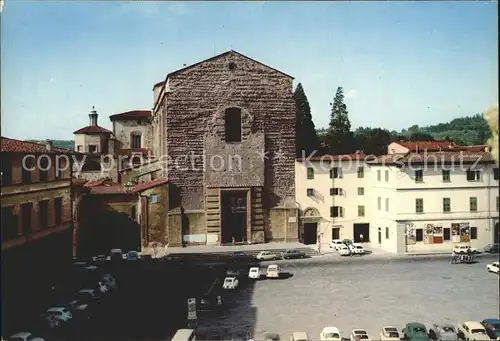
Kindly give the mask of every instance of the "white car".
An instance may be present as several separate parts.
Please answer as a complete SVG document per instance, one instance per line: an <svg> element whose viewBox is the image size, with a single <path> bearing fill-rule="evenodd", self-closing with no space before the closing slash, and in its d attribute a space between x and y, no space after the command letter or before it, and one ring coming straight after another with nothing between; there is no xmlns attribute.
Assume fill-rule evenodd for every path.
<svg viewBox="0 0 500 341"><path fill-rule="evenodd" d="M51 316L61 321L66 322L67 322L73 318L72 314L67 308L61 307L53 307L48 309L45 313L46 316Z"/></svg>
<svg viewBox="0 0 500 341"><path fill-rule="evenodd" d="M342 241L338 239L334 239L336 240L332 240L329 246L331 246L329 247L335 250L338 251L338 246L340 245L344 245Z"/></svg>
<svg viewBox="0 0 500 341"><path fill-rule="evenodd" d="M457 326L459 339L468 340L475 340L482 341L490 339L486 330L482 324L476 321L467 321Z"/></svg>
<svg viewBox="0 0 500 341"><path fill-rule="evenodd" d="M13 341L44 341L44 339L43 338L35 337L32 333L26 332L20 332L11 336L8 340Z"/></svg>
<svg viewBox="0 0 500 341"><path fill-rule="evenodd" d="M109 291L110 291L110 287L105 283L101 281L99 281L97 286L99 290L101 293L105 293Z"/></svg>
<svg viewBox="0 0 500 341"><path fill-rule="evenodd" d="M260 268L258 267L251 267L249 270L248 278L249 277L251 279L260 279Z"/></svg>
<svg viewBox="0 0 500 341"><path fill-rule="evenodd" d="M498 261L487 265L486 268L489 271L487 272L492 272L498 274L499 274L499 263Z"/></svg>
<svg viewBox="0 0 500 341"><path fill-rule="evenodd" d="M479 251L475 248L473 248L469 245L463 244L459 244L461 245L457 245L453 248L453 252L456 254L466 254L470 250L471 253L476 253Z"/></svg>
<svg viewBox="0 0 500 341"><path fill-rule="evenodd" d="M341 338L339 329L335 327L324 327L320 335L320 340L323 341L341 341Z"/></svg>
<svg viewBox="0 0 500 341"><path fill-rule="evenodd" d="M399 341L401 338L399 333L396 327L388 326L384 326L386 327L383 327L380 333L380 340L383 341Z"/></svg>
<svg viewBox="0 0 500 341"><path fill-rule="evenodd" d="M237 288L239 283L239 282L238 278L234 277L226 277L223 284L223 289L229 290L233 290Z"/></svg>
<svg viewBox="0 0 500 341"><path fill-rule="evenodd" d="M353 243L355 244L350 244L349 247L350 251L354 254L365 254L365 250L362 245L361 245L357 243Z"/></svg>
<svg viewBox="0 0 500 341"><path fill-rule="evenodd" d="M343 244L342 244L338 246L338 251L341 256L349 256L351 253L350 249L347 245Z"/></svg>
<svg viewBox="0 0 500 341"><path fill-rule="evenodd" d="M351 341L364 340L370 340L370 337L369 337L367 332L363 329L355 329L351 331L350 339Z"/></svg>
<svg viewBox="0 0 500 341"><path fill-rule="evenodd" d="M279 278L280 276L281 270L278 264L272 264L268 266L266 273L266 277L269 278Z"/></svg>
<svg viewBox="0 0 500 341"><path fill-rule="evenodd" d="M262 251L257 254L256 259L259 260L263 261L268 260L276 260L280 258L279 255L272 253L268 251Z"/></svg>

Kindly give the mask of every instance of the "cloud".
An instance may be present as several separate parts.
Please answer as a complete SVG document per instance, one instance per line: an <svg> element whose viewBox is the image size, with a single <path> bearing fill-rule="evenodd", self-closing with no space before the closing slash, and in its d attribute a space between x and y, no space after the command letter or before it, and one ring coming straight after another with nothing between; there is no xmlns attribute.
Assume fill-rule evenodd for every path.
<svg viewBox="0 0 500 341"><path fill-rule="evenodd" d="M347 99L352 99L356 97L358 93L356 89L351 89L346 92L345 97Z"/></svg>

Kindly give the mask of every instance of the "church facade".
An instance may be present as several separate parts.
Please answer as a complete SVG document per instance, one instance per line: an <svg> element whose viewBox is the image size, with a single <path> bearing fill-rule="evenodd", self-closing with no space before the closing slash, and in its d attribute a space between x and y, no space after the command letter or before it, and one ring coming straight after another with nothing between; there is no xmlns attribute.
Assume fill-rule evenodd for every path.
<svg viewBox="0 0 500 341"><path fill-rule="evenodd" d="M296 241L298 237L298 211L295 199L295 104L292 97L292 77L234 51L230 51L168 74L165 80L155 85L153 108L150 112L141 111L142 119L121 114L111 116L113 131L106 139L113 142L113 156L138 154L144 156L139 164L131 163L125 169L116 169L116 175L110 178L119 183L138 183L165 179L168 190L168 205L155 211L155 216L139 217L147 222L140 221L143 246L155 241L161 245L259 243L271 241ZM154 233L149 233L147 225L158 220L163 222L160 226L156 223Z"/></svg>

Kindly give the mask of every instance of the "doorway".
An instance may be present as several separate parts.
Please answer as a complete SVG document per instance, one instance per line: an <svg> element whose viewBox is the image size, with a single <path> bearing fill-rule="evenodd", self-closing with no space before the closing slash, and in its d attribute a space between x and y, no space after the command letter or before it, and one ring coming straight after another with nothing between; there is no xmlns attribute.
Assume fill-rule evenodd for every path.
<svg viewBox="0 0 500 341"><path fill-rule="evenodd" d="M494 243L499 243L500 237L500 232L499 227L500 223L498 222L496 222L494 228Z"/></svg>
<svg viewBox="0 0 500 341"><path fill-rule="evenodd" d="M309 245L315 245L317 242L317 223L304 223L304 244Z"/></svg>
<svg viewBox="0 0 500 341"><path fill-rule="evenodd" d="M369 230L369 224L367 223L363 223L361 224L353 224L353 232L354 242L358 243L361 242L368 242L370 241Z"/></svg>
<svg viewBox="0 0 500 341"><path fill-rule="evenodd" d="M248 214L247 205L247 191L221 191L221 209L222 213L221 217L222 222L221 227L221 238L222 244L234 243L243 243L247 241L247 212Z"/></svg>

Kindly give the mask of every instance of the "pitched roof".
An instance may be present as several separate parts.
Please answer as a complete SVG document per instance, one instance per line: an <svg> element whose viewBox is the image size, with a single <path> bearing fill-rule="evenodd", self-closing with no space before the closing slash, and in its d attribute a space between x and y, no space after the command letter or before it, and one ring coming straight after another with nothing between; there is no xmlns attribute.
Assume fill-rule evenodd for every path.
<svg viewBox="0 0 500 341"><path fill-rule="evenodd" d="M151 111L149 110L132 110L134 111L130 111L116 114L110 116L110 121L122 120L124 120L122 121L128 120L147 119L151 117Z"/></svg>
<svg viewBox="0 0 500 341"><path fill-rule="evenodd" d="M238 52L233 50L230 50L220 54L201 61L187 66L172 72L168 74L167 75L164 81L156 83L153 88L158 86L159 85L163 84L164 85L168 79L168 78L186 70L199 65L205 62L211 61L227 55L234 54L243 57L261 65L268 68L273 70L287 77L294 79L295 78L281 71L271 67L258 61L253 59Z"/></svg>
<svg viewBox="0 0 500 341"><path fill-rule="evenodd" d="M435 164L454 164L458 165L463 164L472 164L477 163L482 164L495 162L490 152L475 152L465 151L446 151L436 152L414 153L409 153L405 155L391 154L380 156L367 160L368 163L376 165L395 165L424 164L432 165Z"/></svg>
<svg viewBox="0 0 500 341"><path fill-rule="evenodd" d="M106 183L106 180L110 179L103 179L102 183L98 184L99 181L95 181L93 185L89 186L87 184L84 186L90 189L90 194L99 195L110 195L125 194L129 195L132 194L136 194L142 191L167 183L168 181L165 177L141 183L134 186L128 191L126 191L123 183Z"/></svg>
<svg viewBox="0 0 500 341"><path fill-rule="evenodd" d="M112 179L107 177L105 178L93 181L89 181L84 184L84 187L94 187L103 185L112 181Z"/></svg>
<svg viewBox="0 0 500 341"><path fill-rule="evenodd" d="M489 150L489 147L486 145L473 145L469 146L465 146L461 147L465 150L473 152L472 151L478 152L485 151L487 151Z"/></svg>
<svg viewBox="0 0 500 341"><path fill-rule="evenodd" d="M359 152L350 154L333 155L313 156L309 158L297 158L297 161L321 161L325 162L330 161L346 161L359 160L363 160L367 158L367 155L362 152Z"/></svg>
<svg viewBox="0 0 500 341"><path fill-rule="evenodd" d="M77 130L72 133L74 134L104 134L102 133L108 134L112 134L112 132L102 127L95 125L97 126L87 126L83 128Z"/></svg>
<svg viewBox="0 0 500 341"><path fill-rule="evenodd" d="M4 137L0 137L0 152L13 153L47 153L56 154L71 153L70 150L52 147L51 146L49 151L46 144L18 140Z"/></svg>
<svg viewBox="0 0 500 341"><path fill-rule="evenodd" d="M141 183L136 185L132 188L132 192L140 192L163 184L168 183L168 179L164 178L159 178L157 179Z"/></svg>
<svg viewBox="0 0 500 341"><path fill-rule="evenodd" d="M435 141L401 141L395 142L398 144L406 148L411 152L422 151L426 150L429 151L433 151L456 150L460 148L453 142L445 140L437 140Z"/></svg>

